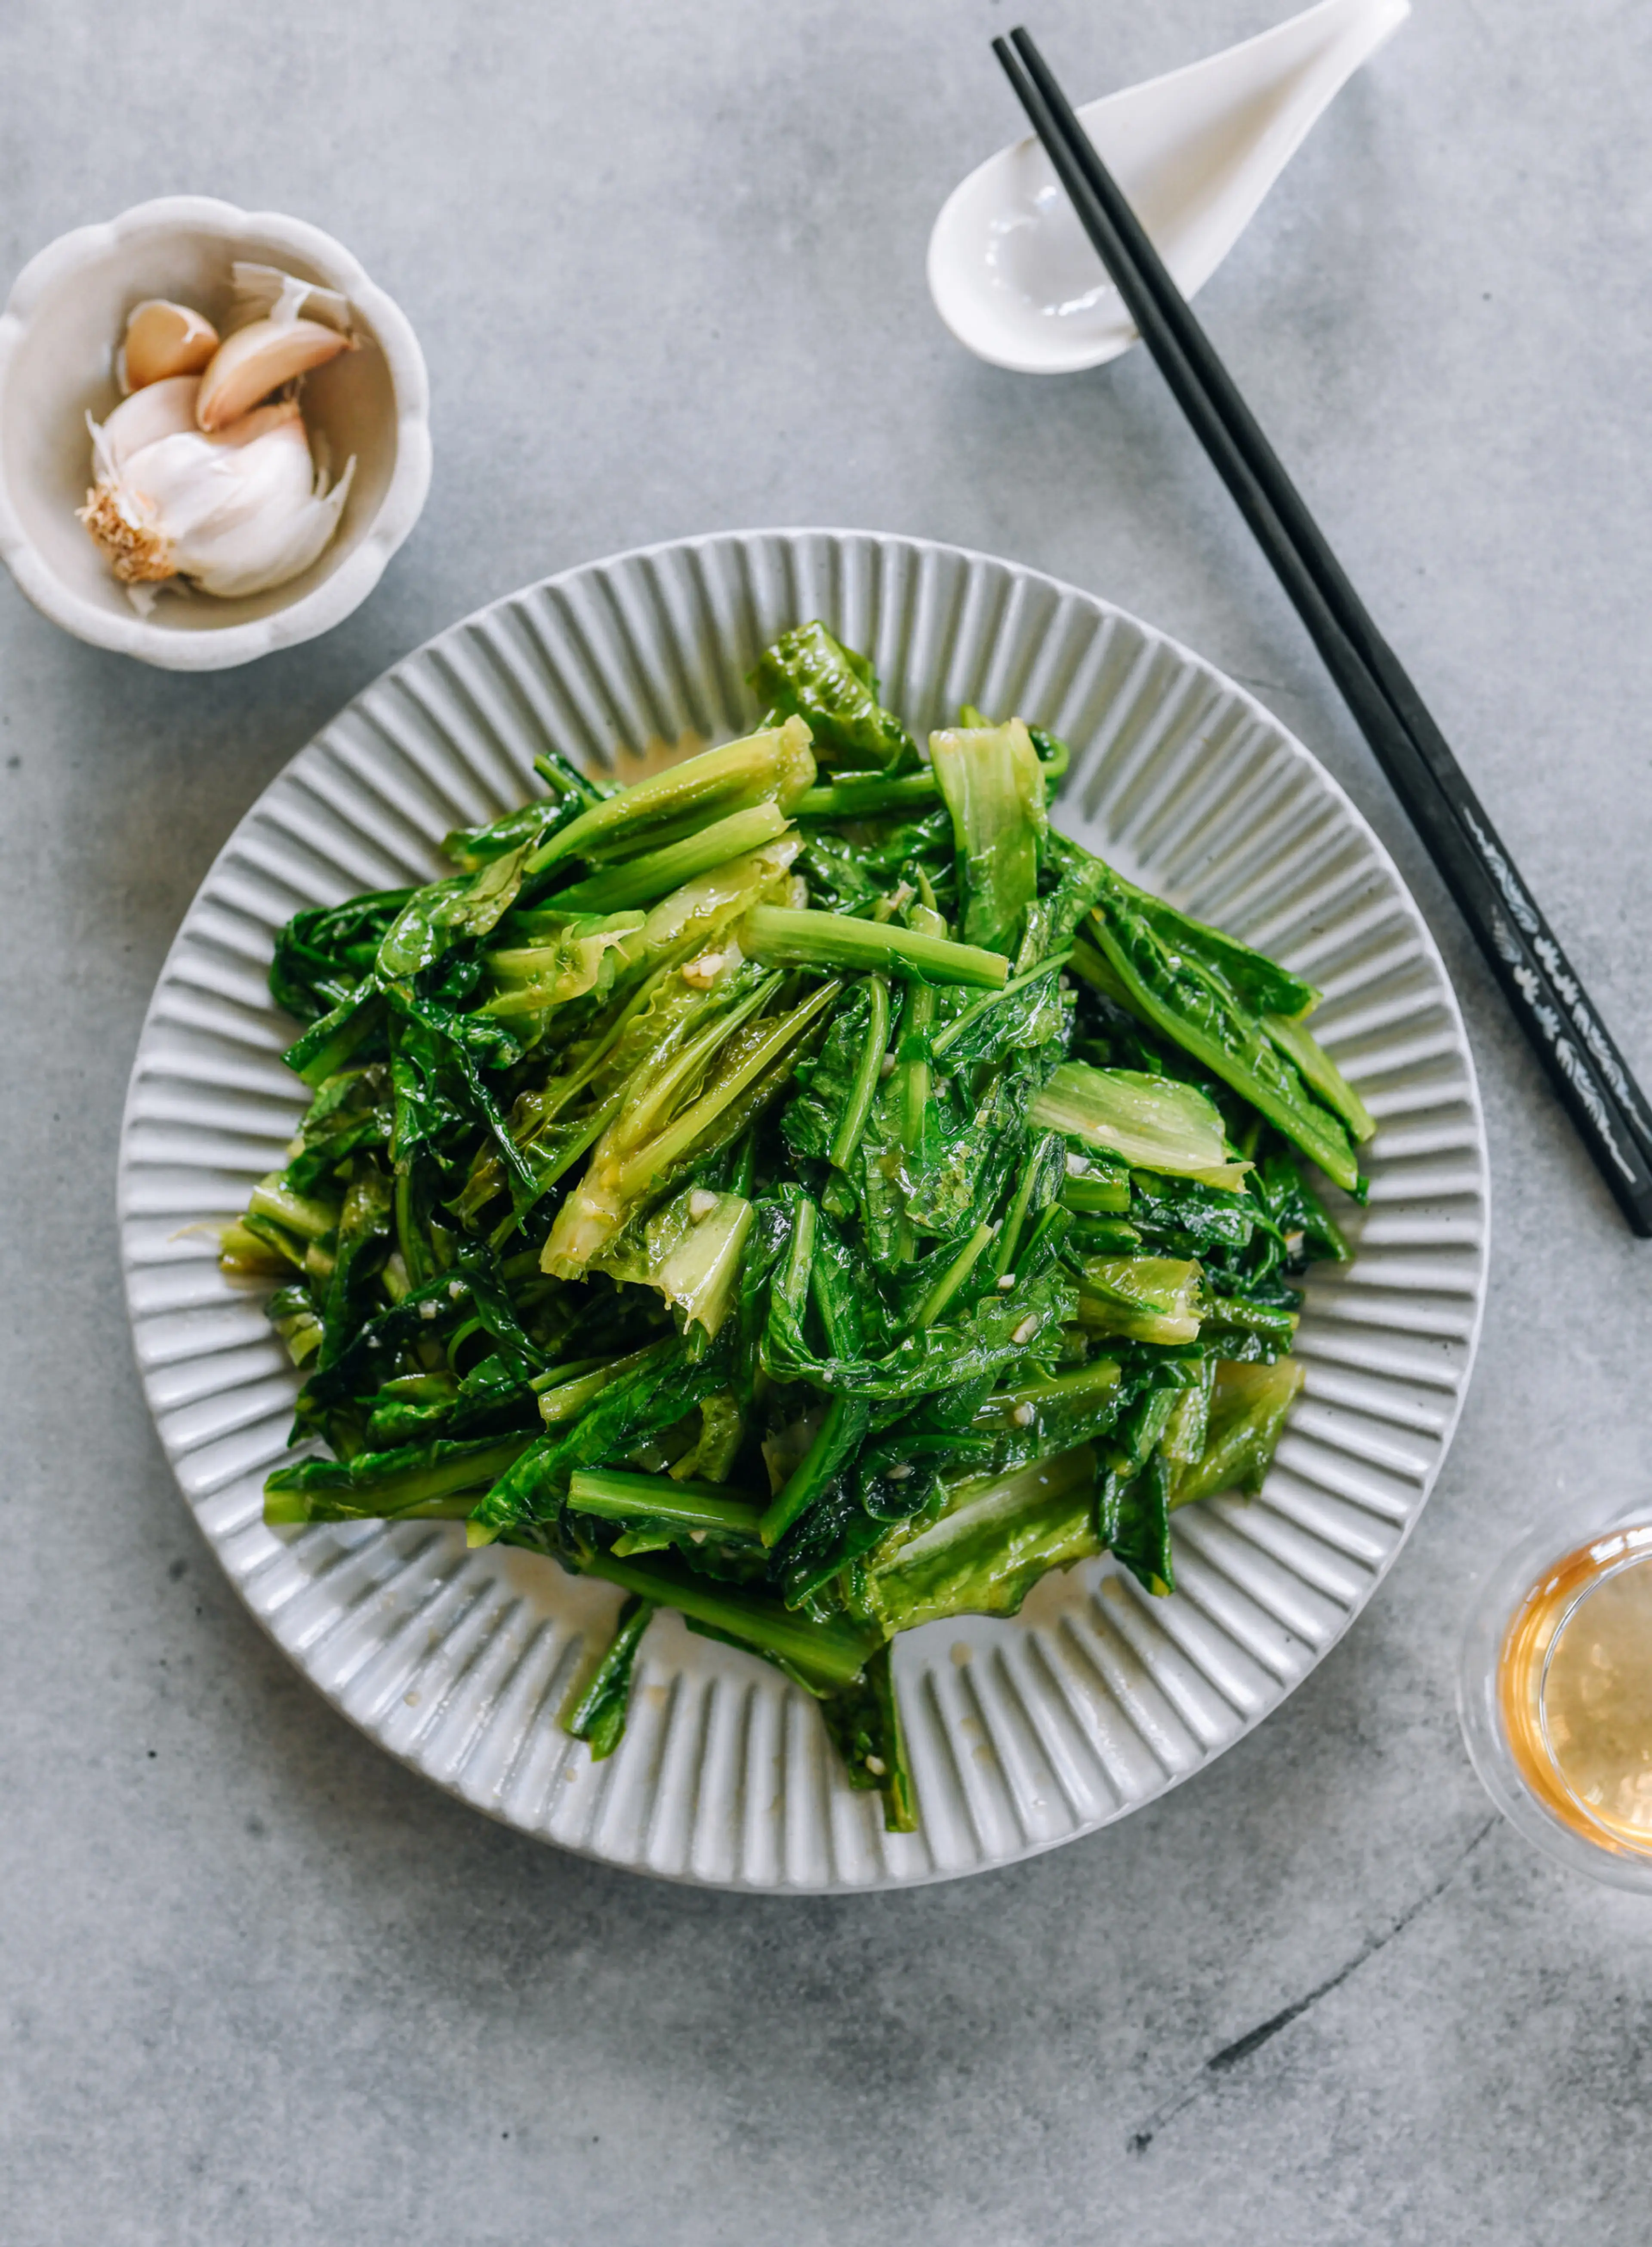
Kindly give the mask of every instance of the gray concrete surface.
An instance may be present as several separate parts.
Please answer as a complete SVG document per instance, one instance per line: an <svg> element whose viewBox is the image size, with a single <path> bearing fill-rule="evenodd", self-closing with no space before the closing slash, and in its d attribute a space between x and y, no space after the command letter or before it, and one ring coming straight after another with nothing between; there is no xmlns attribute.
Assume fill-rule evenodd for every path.
<svg viewBox="0 0 1652 2247"><path fill-rule="evenodd" d="M1644 1481L1649 1265L1599 1189L1285 605L1140 353L1097 375L1031 385L975 365L939 329L922 286L925 233L944 191L1015 123L986 43L1009 0L615 0L231 8L211 0L13 0L0 14L0 274L62 229L183 188L310 215L352 245L413 317L433 373L437 478L426 518L369 607L326 641L220 679L170 679L78 646L0 584L0 989L4 990L0 1506L0 2240L21 2247L319 2247L319 2243L867 2247L1595 2242L1640 2247L1652 1979L1647 1906L1555 1872L1493 1819L1458 1745L1450 1686L1458 1621L1480 1559L1560 1494L1583 1504ZM1253 685L1343 777L1410 873L1457 977L1483 1075L1495 1170L1495 1283L1476 1386L1433 1506L1373 1608L1278 1717L1194 1784L1114 1830L1012 1872L911 1895L798 1903L676 1892L567 1860L489 1825L409 1776L331 1715L241 1612L189 1524L142 1409L118 1287L111 1190L121 1094L148 988L196 882L241 812L314 727L387 663L465 610L537 575L631 543L721 525L824 521L926 532L1029 560L1122 600ZM1651 1071L1647 456L1652 18L1623 0L1421 0L1413 22L1328 116L1205 299L1213 332L1444 721L1630 1052ZM1282 0L1039 0L1033 25L1078 90L1129 82L1263 26Z"/></svg>

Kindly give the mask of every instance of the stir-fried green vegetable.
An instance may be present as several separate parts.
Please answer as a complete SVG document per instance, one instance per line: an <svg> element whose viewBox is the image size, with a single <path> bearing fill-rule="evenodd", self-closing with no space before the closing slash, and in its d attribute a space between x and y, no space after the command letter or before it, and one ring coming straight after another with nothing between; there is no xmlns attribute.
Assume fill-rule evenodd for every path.
<svg viewBox="0 0 1652 2247"><path fill-rule="evenodd" d="M1045 1572L1109 1550L1154 1594L1172 1589L1171 1512L1225 1489L1259 1489L1301 1376L1290 1352L1306 1263L1348 1253L1302 1158L1355 1193L1369 1113L1305 1027L1318 994L1278 965L1145 894L1051 828L1046 807L1068 753L1039 730L967 710L921 755L864 659L814 622L778 640L753 677L771 716L756 733L607 794L546 752L544 799L448 838L447 879L297 916L277 939L271 991L306 1026L286 1057L314 1096L284 1169L261 1182L222 1244L228 1267L276 1279L270 1315L304 1376L294 1435L325 1447L268 1479L271 1523L464 1517L471 1542L514 1541L625 1594L613 1640L571 1693L563 1720L600 1758L619 1743L638 1649L655 1608L767 1658L818 1699L854 1785L879 1789L891 1827L917 1819L888 1655L896 1633L963 1612L1010 1615Z"/></svg>

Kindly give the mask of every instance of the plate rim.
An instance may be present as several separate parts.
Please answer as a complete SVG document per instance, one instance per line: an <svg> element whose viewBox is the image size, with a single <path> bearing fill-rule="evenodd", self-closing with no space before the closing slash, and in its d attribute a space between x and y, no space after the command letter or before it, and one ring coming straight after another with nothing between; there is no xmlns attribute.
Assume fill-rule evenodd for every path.
<svg viewBox="0 0 1652 2247"><path fill-rule="evenodd" d="M1007 1869L1089 1838L1157 1805L1252 1735L1306 1684L1367 1611L1403 1552L1444 1471L1476 1369L1487 1304L1492 1240L1492 1169L1478 1073L1459 995L1428 917L1382 837L1341 782L1286 722L1246 686L1170 632L1109 598L1028 563L919 533L829 525L760 525L707 531L633 544L530 580L477 605L394 659L330 715L267 781L242 812L195 887L156 975L135 1046L119 1124L115 1203L129 1342L151 1423L182 1503L244 1612L330 1708L379 1751L461 1805L536 1843L637 1878L720 1893L781 1898L861 1895L918 1888ZM414 1755L383 1738L287 1646L234 1574L184 1486L138 1346L140 1310L132 1299L138 1265L131 1244L132 1137L135 1105L157 1032L158 1007L208 891L266 799L379 689L431 652L529 598L628 565L720 545L745 548L760 542L862 542L999 570L1120 623L1211 683L1276 734L1351 822L1364 848L1411 912L1461 1058L1482 1215L1478 1274L1458 1378L1436 1432L1438 1450L1421 1489L1362 1594L1319 1644L1301 1672L1220 1740L1141 1800L1124 1802L1108 1814L964 1866L936 1865L905 1875L881 1869L865 1880L761 1881L636 1863L593 1845L543 1832L424 1766Z"/></svg>

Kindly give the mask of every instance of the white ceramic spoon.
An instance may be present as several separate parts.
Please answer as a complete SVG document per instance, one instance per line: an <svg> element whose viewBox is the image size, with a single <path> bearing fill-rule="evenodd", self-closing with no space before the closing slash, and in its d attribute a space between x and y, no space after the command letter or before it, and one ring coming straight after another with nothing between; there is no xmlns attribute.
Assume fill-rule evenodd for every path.
<svg viewBox="0 0 1652 2247"><path fill-rule="evenodd" d="M1184 295L1191 297L1218 268L1316 120L1349 77L1409 15L1410 0L1320 0L1320 4L1240 45L1079 108L1078 116L1130 201ZM959 185L940 211L929 243L927 279L939 311L957 338L986 361L1016 371L1054 374L1092 367L1119 355L1138 337L1038 142L1031 137L993 156Z"/></svg>

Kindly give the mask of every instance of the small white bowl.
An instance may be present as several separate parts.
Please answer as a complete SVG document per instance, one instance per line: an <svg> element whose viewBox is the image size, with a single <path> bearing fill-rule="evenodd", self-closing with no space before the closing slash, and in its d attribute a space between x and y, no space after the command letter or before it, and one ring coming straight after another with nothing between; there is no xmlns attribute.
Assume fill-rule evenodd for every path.
<svg viewBox="0 0 1652 2247"><path fill-rule="evenodd" d="M307 222L270 213L247 213L215 199L186 196L143 202L108 223L68 232L32 258L16 282L0 323L0 553L24 594L51 619L80 639L167 669L198 671L229 668L328 631L360 605L419 517L431 475L427 376L422 354L407 318L338 242ZM346 295L367 349L345 354L306 378L304 411L338 474L353 454L358 468L338 531L317 562L294 581L236 600L166 592L142 618L75 515L92 482L86 413L100 420L119 402L112 358L132 306L156 296L186 302L215 320L228 311L233 259L270 263Z"/></svg>

